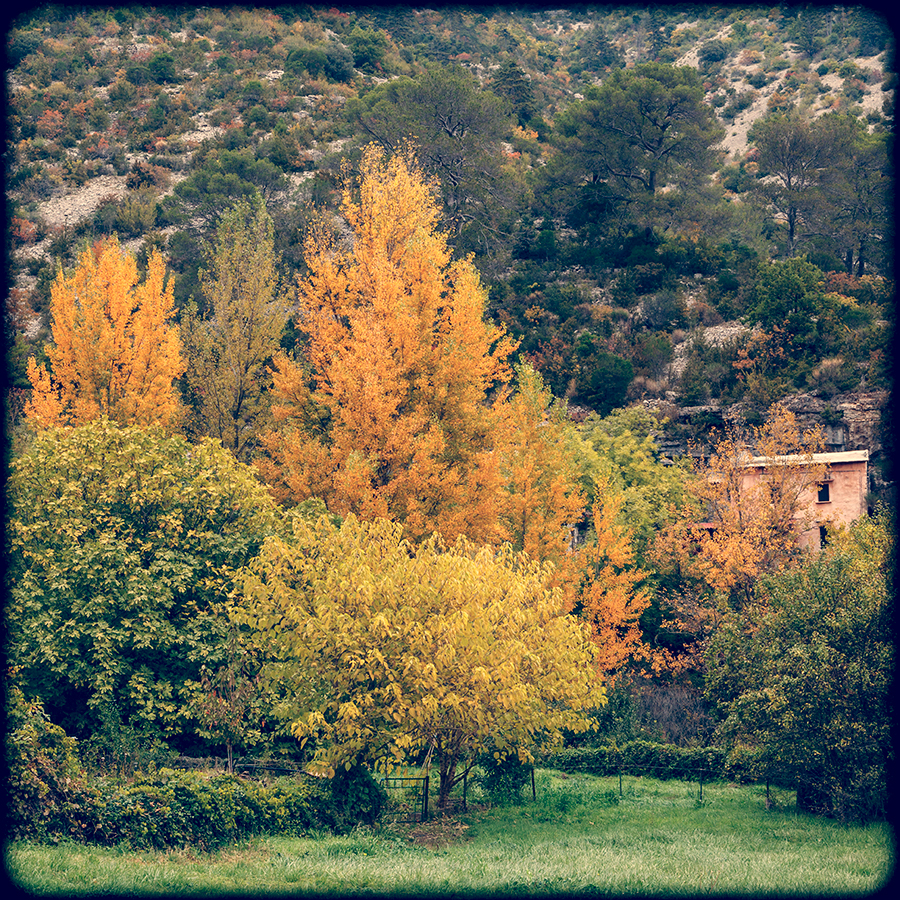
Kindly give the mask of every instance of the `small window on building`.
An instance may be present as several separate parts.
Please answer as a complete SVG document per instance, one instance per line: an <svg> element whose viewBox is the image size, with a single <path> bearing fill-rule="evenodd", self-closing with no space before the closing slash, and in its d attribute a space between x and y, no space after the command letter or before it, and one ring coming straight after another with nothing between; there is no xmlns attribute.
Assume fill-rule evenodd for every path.
<svg viewBox="0 0 900 900"><path fill-rule="evenodd" d="M830 502L830 486L828 482L823 482L818 484L818 491L817 498L818 502Z"/></svg>
<svg viewBox="0 0 900 900"><path fill-rule="evenodd" d="M828 544L828 538L827 527L823 525L819 525L819 540L820 548L824 549Z"/></svg>

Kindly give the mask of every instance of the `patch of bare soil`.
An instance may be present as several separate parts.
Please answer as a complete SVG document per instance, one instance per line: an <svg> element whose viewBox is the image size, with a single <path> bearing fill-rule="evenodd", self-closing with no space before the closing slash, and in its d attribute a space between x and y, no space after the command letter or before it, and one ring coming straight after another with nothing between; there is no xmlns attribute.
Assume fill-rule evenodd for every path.
<svg viewBox="0 0 900 900"><path fill-rule="evenodd" d="M419 846L424 846L434 850L442 849L466 839L466 832L470 826L462 821L459 815L451 814L443 815L437 814L425 822L418 824L411 828L407 835L408 841Z"/></svg>

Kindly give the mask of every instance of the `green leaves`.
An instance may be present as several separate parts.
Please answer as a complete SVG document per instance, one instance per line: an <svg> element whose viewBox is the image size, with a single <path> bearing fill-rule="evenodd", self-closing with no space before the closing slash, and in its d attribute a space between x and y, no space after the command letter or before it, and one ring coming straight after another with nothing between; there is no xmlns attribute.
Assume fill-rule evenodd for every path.
<svg viewBox="0 0 900 900"><path fill-rule="evenodd" d="M812 783L828 797L829 808L842 818L865 817L884 801L864 786L884 780L884 766L890 746L891 717L888 696L893 666L887 575L893 540L884 517L862 521L836 537L832 545L803 567L780 572L759 580L755 603L739 615L730 616L712 639L708 654L707 691L727 716L723 729L733 741L758 746L761 760L772 774L797 776Z"/></svg>
<svg viewBox="0 0 900 900"><path fill-rule="evenodd" d="M156 719L163 733L175 734L187 724L188 681L196 677L201 661L214 661L222 651L219 613L230 589L230 572L246 562L276 525L274 505L251 472L213 442L192 446L182 438L167 436L161 429L121 428L104 419L76 429L51 429L41 434L25 455L13 462L8 488L11 604L7 616L10 662L21 667L19 682L30 696L39 695L49 707L64 713L71 731L89 731L90 709L104 698L121 704L126 717L139 710L142 718ZM141 671L140 689L133 677Z"/></svg>

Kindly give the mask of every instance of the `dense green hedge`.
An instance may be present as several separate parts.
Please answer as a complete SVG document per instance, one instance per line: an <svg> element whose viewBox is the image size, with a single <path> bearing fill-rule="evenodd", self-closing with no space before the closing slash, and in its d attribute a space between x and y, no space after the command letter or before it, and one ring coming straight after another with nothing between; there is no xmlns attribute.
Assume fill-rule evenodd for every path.
<svg viewBox="0 0 900 900"><path fill-rule="evenodd" d="M742 764L736 768L730 765L726 751L716 747L686 748L640 740L618 746L580 747L562 749L544 755L540 762L545 766L563 771L574 771L603 776L622 774L644 775L661 779L697 780L702 773L703 778L741 778L747 766Z"/></svg>
<svg viewBox="0 0 900 900"><path fill-rule="evenodd" d="M339 775L331 780L302 775L267 785L226 774L213 775L164 769L152 776L143 776L125 785L106 778L74 785L67 795L64 817L56 813L29 820L20 818L14 824L14 837L44 840L65 837L108 845L122 844L137 849L159 849L187 846L206 850L258 834L303 833L315 828L343 832L360 822L372 823L379 814L384 796L366 771Z"/></svg>
<svg viewBox="0 0 900 900"><path fill-rule="evenodd" d="M109 845L124 844L140 850L186 846L208 849L257 834L276 833L300 833L314 828L343 832L360 823L372 824L378 816L387 796L364 767L340 772L332 780L302 774L267 785L233 775L163 769L125 783L116 778L88 778L77 757L78 743L50 721L39 702L26 702L20 692L13 688L7 706L9 728L6 739L8 836L13 839L54 840L65 838Z"/></svg>
<svg viewBox="0 0 900 900"><path fill-rule="evenodd" d="M761 781L769 778L772 783L786 788L795 786L794 780L787 776L780 778L774 776L761 764L759 751L740 744L728 749L717 747L686 748L642 740L636 740L620 745L567 748L544 754L540 760L541 765L563 771L574 771L603 776L626 774L668 779L697 780L701 778L711 780L727 780L743 783Z"/></svg>

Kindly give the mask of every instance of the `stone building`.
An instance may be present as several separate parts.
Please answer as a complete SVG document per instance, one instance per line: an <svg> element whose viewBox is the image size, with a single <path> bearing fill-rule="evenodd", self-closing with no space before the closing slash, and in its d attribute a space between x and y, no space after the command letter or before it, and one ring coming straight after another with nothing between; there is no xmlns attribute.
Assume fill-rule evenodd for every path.
<svg viewBox="0 0 900 900"><path fill-rule="evenodd" d="M867 514L868 470L869 450L850 450L852 451L818 453L812 455L812 465L825 464L825 473L821 480L805 488L800 495L798 516L803 518L809 527L800 536L801 545L818 551L827 541L828 528L838 525L847 525ZM743 465L747 473L743 485L749 490L763 477L766 470L774 461L767 457L752 457Z"/></svg>

